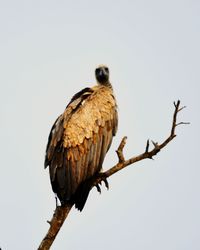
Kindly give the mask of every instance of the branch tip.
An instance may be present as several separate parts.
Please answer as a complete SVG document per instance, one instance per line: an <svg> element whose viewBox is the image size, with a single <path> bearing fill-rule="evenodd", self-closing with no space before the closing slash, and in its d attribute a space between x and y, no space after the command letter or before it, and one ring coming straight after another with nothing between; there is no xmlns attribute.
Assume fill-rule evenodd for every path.
<svg viewBox="0 0 200 250"><path fill-rule="evenodd" d="M186 108L186 106L184 106L180 108L179 107L178 112L179 112Z"/></svg>
<svg viewBox="0 0 200 250"><path fill-rule="evenodd" d="M123 149L126 143L127 138L128 137L124 136L121 141L119 146L118 147L117 151L116 149L117 156L118 154L119 163L123 163L125 160L123 153Z"/></svg>
<svg viewBox="0 0 200 250"><path fill-rule="evenodd" d="M47 219L47 223L51 226L51 221L48 221Z"/></svg>
<svg viewBox="0 0 200 250"><path fill-rule="evenodd" d="M189 125L191 123L189 122L180 122L176 124L176 126L183 125Z"/></svg>
<svg viewBox="0 0 200 250"><path fill-rule="evenodd" d="M149 149L149 139L148 139L146 144L145 153L148 153Z"/></svg>
<svg viewBox="0 0 200 250"><path fill-rule="evenodd" d="M152 139L151 141L155 148L158 148L158 143L153 141Z"/></svg>

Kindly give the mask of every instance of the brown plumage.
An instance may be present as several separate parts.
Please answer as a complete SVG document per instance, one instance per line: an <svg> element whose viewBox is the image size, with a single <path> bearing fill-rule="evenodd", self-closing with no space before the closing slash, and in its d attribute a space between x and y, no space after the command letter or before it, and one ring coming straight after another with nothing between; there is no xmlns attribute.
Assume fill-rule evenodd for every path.
<svg viewBox="0 0 200 250"><path fill-rule="evenodd" d="M106 154L111 144L113 136L116 134L118 120L117 115L117 106L112 87L109 81L109 69L105 66L99 66L95 71L97 82L98 84L92 88L86 88L76 94L72 99L66 108L63 114L58 117L53 126L50 133L46 151L45 168L49 165L50 178L53 190L57 195L62 205L69 203L75 204L76 207L81 211L84 206L91 188L89 180L96 174L100 172Z"/></svg>

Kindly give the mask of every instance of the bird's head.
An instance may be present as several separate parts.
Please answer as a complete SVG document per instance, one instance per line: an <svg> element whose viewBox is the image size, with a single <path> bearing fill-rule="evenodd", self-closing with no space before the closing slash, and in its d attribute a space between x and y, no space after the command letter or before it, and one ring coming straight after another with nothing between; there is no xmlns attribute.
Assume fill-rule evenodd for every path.
<svg viewBox="0 0 200 250"><path fill-rule="evenodd" d="M98 85L99 84L105 85L110 84L109 81L109 71L108 67L104 65L101 65L97 67L95 71L95 74Z"/></svg>

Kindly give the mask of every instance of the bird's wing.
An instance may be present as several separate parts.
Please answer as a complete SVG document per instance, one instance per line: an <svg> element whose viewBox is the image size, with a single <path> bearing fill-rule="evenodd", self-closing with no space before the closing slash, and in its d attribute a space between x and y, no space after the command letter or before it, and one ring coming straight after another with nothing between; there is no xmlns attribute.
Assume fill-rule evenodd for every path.
<svg viewBox="0 0 200 250"><path fill-rule="evenodd" d="M46 166L48 166L49 164L51 181L53 190L58 196L61 201L65 201L70 200L75 193L79 185L87 179L91 177L101 169L104 158L111 144L113 135L115 135L117 127L117 118L116 103L111 89L106 87L96 87L96 88L81 92L81 95L75 95L63 114L58 118L53 127L49 137L49 142L47 146L46 159Z"/></svg>
<svg viewBox="0 0 200 250"><path fill-rule="evenodd" d="M71 101L69 103L66 108L65 112L57 118L51 129L48 139L48 141L46 149L45 163L44 164L45 168L51 163L56 153L60 153L62 150L63 145L64 127L64 121L67 122L79 106L83 100L87 98L94 91L90 88L85 88L72 97ZM63 163L61 162L59 163L58 166L59 166Z"/></svg>

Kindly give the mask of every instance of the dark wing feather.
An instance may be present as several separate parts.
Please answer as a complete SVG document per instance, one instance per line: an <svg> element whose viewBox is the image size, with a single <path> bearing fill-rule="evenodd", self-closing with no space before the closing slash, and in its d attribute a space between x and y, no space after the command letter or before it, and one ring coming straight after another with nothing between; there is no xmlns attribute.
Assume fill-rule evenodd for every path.
<svg viewBox="0 0 200 250"><path fill-rule="evenodd" d="M52 159L52 158L54 154L55 150L54 142L56 141L56 145L61 139L61 137L63 133L62 119L62 115L60 115L56 120L51 129L48 139L48 141L46 149L46 153L44 167L46 168L49 164Z"/></svg>
<svg viewBox="0 0 200 250"><path fill-rule="evenodd" d="M91 150L88 152L86 157L90 157L91 161L90 163L85 165L86 167L85 169L87 178L82 178L83 181L78 188L75 194L74 201L75 201L75 205L78 210L82 211L90 191L91 187L91 180L90 178L100 171L106 154L111 144L113 135L112 134L112 130L111 128L108 132L108 123L106 123L104 128L102 128L102 132L98 133L97 137L94 138L96 142L91 144Z"/></svg>
<svg viewBox="0 0 200 250"><path fill-rule="evenodd" d="M90 88L87 87L83 89L77 93L73 96L70 102L67 106L68 107L72 102L81 97L82 100L88 97L88 95L89 95L94 91Z"/></svg>

